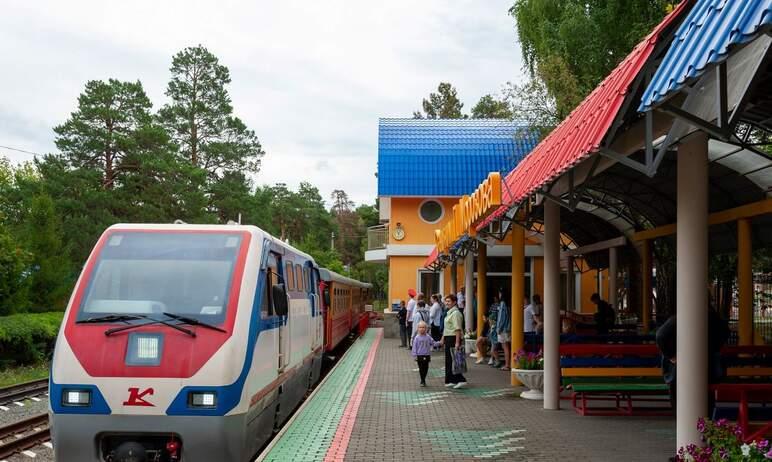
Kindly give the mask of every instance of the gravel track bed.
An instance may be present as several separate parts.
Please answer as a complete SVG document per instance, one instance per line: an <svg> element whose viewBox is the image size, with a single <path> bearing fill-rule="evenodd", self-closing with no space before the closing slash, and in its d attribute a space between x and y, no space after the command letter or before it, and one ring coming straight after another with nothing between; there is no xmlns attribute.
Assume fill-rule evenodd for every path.
<svg viewBox="0 0 772 462"><path fill-rule="evenodd" d="M12 403L5 406L10 409L7 411L0 410L0 426L4 426L22 419L34 416L43 412L47 412L48 408L48 396L42 395L37 398L41 401L35 401L31 399L27 399L22 402L24 406L20 407Z"/></svg>
<svg viewBox="0 0 772 462"><path fill-rule="evenodd" d="M53 450L46 447L42 445L40 445L28 450L35 454L35 458L22 454L17 454L7 459L6 458L7 462L53 462L54 460Z"/></svg>
<svg viewBox="0 0 772 462"><path fill-rule="evenodd" d="M29 399L23 401L23 408L12 403L6 406L10 409L7 411L0 410L0 427L39 414L48 410L48 397L43 395L38 397L41 401L36 401ZM35 459L23 454L17 454L4 460L8 462L53 461L53 450L41 445L31 449L36 455Z"/></svg>

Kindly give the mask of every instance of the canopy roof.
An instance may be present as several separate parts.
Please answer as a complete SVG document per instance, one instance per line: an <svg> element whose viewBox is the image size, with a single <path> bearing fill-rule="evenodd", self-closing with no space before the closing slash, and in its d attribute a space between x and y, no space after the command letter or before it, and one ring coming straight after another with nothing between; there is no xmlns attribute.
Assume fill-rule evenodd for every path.
<svg viewBox="0 0 772 462"><path fill-rule="evenodd" d="M551 132L505 179L506 186L502 189L504 205L479 225L479 230L504 213L513 205L517 204L549 183L598 150L622 107L634 81L650 57L661 35L685 10L688 2L682 2L676 9L665 17L644 40L637 45L633 50L574 111Z"/></svg>
<svg viewBox="0 0 772 462"><path fill-rule="evenodd" d="M772 0L699 0L679 28L672 44L645 92L639 107L639 111L645 111L672 95L685 85L701 76L711 65L724 60L729 56L732 48L749 42L761 33L768 32L772 26Z"/></svg>

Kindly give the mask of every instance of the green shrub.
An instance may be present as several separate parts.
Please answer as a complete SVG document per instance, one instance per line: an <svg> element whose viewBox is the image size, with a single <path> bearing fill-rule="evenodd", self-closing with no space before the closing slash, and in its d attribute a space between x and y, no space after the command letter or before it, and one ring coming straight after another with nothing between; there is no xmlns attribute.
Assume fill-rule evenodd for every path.
<svg viewBox="0 0 772 462"><path fill-rule="evenodd" d="M43 313L27 313L0 317L0 363L20 365L33 364L50 358L59 328L63 318L63 312L47 312Z"/></svg>

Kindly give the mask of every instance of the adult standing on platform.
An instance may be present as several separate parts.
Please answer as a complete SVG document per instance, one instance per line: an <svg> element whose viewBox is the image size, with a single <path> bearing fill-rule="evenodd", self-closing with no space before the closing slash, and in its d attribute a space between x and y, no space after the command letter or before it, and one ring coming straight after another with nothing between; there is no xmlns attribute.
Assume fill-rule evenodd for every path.
<svg viewBox="0 0 772 462"><path fill-rule="evenodd" d="M443 311L440 302L440 295L434 293L430 299L432 303L430 309L430 329L432 338L436 341L440 340L442 336L442 332L441 328L443 319Z"/></svg>
<svg viewBox="0 0 772 462"><path fill-rule="evenodd" d="M465 291L465 287L461 286L456 294L457 298L457 304L460 310L464 311L466 306L465 301L465 297L464 293Z"/></svg>
<svg viewBox="0 0 772 462"><path fill-rule="evenodd" d="M408 335L408 346L412 348L412 340L410 339L410 335L412 332L412 319L415 309L417 303L416 299L416 292L414 289L410 288L408 292L409 299L406 306L407 311L405 323Z"/></svg>
<svg viewBox="0 0 772 462"><path fill-rule="evenodd" d="M504 354L504 364L501 368L501 370L508 371L510 370L510 362L511 358L510 354L511 336L511 312L505 301L506 299L502 290L498 294L499 303L498 318L496 326L498 340L502 347Z"/></svg>
<svg viewBox="0 0 772 462"><path fill-rule="evenodd" d="M442 343L445 350L445 386L457 389L464 388L467 384L465 377L461 374L453 374L453 348L458 349L462 347L463 343L463 316L457 305L457 298L455 294L448 294L444 300L448 310L444 320L444 329Z"/></svg>
<svg viewBox="0 0 772 462"><path fill-rule="evenodd" d="M404 300L400 301L399 309L397 313L399 326L401 343L400 348L408 348L407 315L407 311L406 306Z"/></svg>

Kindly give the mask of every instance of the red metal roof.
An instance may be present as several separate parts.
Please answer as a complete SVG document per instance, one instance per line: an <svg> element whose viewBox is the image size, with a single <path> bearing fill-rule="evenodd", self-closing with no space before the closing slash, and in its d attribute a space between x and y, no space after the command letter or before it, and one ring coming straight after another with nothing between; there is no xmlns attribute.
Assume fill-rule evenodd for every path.
<svg viewBox="0 0 772 462"><path fill-rule="evenodd" d="M505 185L502 189L502 206L479 225L478 230L506 212L511 206L517 204L543 186L549 183L598 150L630 90L631 85L649 58L663 30L680 16L689 2L682 2L641 42L632 51L576 109L564 120L511 172L505 178Z"/></svg>
<svg viewBox="0 0 772 462"><path fill-rule="evenodd" d="M426 260L424 262L422 267L427 268L435 262L439 256L439 253L437 248L436 245L433 249L433 250Z"/></svg>

